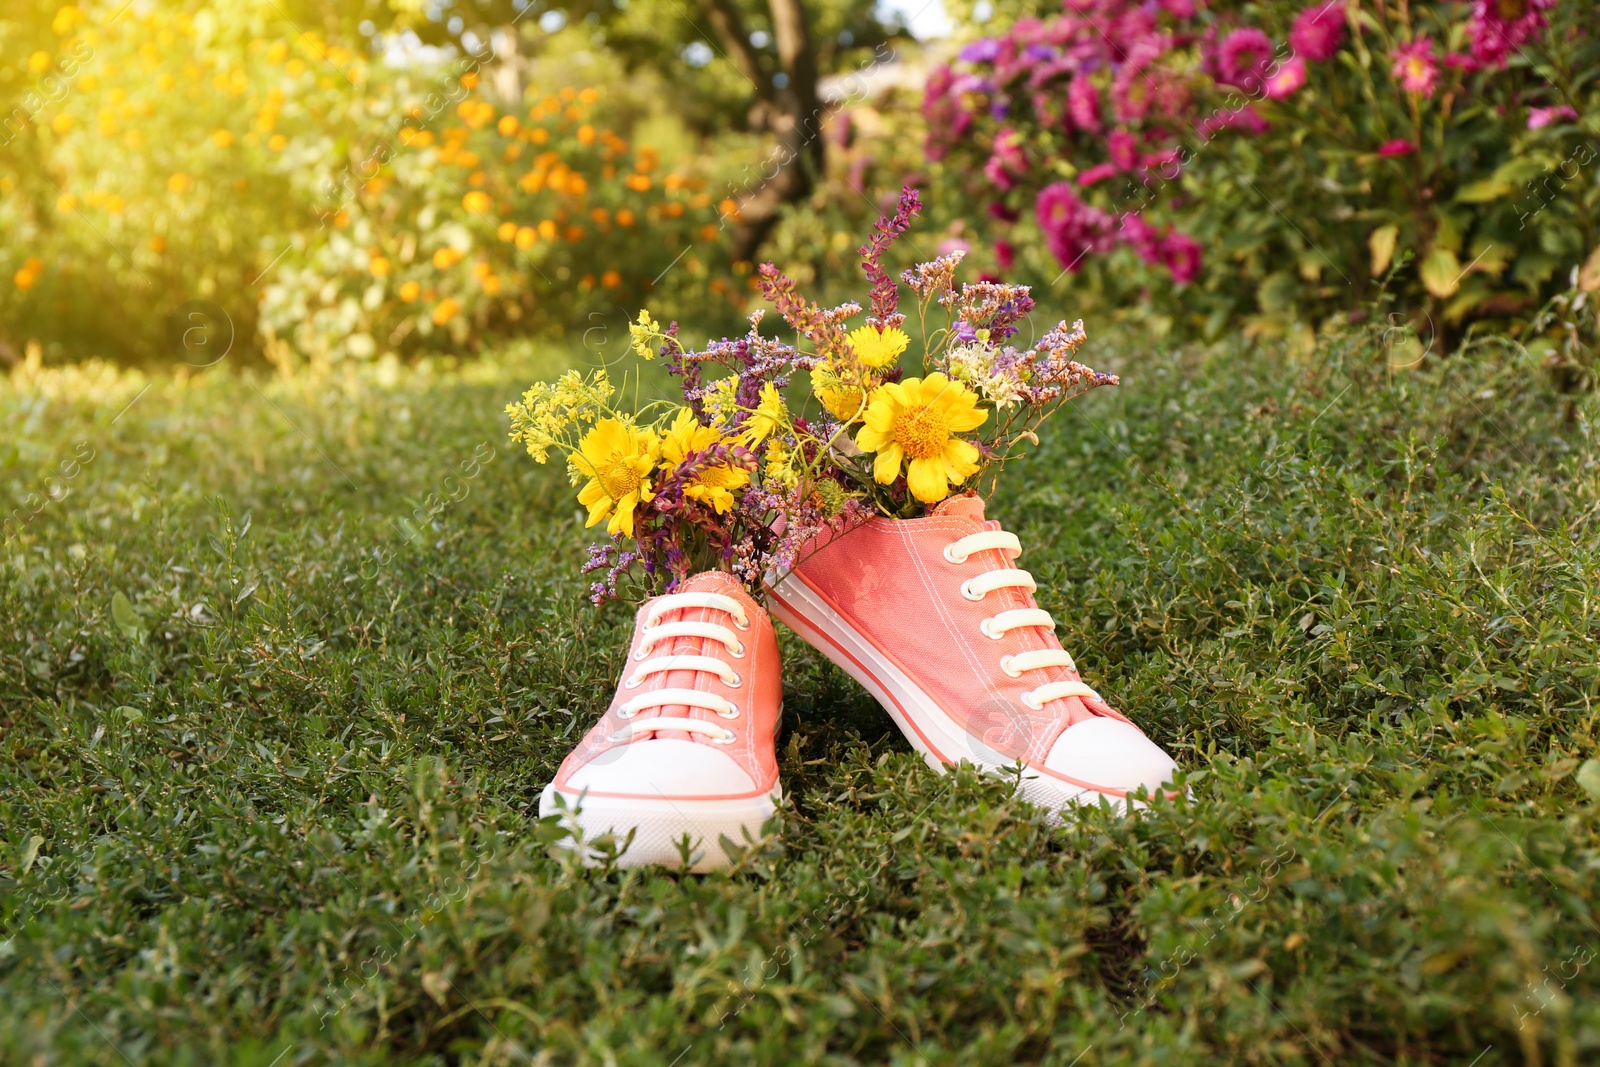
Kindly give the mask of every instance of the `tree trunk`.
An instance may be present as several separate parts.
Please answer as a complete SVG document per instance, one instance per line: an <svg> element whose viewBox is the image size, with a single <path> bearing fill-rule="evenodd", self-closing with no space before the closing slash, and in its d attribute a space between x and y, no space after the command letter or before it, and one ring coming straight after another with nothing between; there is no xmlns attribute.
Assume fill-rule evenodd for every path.
<svg viewBox="0 0 1600 1067"><path fill-rule="evenodd" d="M773 132L777 141L767 158L734 196L739 208L732 249L735 260L753 260L785 205L799 202L809 196L823 172L826 145L821 135L822 112L818 96L817 60L802 0L768 0L779 64L787 82L775 94L730 0L706 0L713 24L739 66L756 86L757 106L766 108L765 126Z"/></svg>

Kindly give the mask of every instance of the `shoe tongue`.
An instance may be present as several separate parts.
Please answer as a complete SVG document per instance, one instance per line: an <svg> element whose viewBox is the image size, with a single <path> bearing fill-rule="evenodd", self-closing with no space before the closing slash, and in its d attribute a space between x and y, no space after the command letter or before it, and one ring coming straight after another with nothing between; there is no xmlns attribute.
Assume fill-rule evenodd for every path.
<svg viewBox="0 0 1600 1067"><path fill-rule="evenodd" d="M975 494L964 494L956 497L949 498L935 506L929 514L934 516L972 518L982 522L985 518L983 499Z"/></svg>
<svg viewBox="0 0 1600 1067"><path fill-rule="evenodd" d="M676 587L675 592L711 592L731 596L742 601L749 601L749 596L741 582L732 575L723 571L712 570L698 573L686 578Z"/></svg>

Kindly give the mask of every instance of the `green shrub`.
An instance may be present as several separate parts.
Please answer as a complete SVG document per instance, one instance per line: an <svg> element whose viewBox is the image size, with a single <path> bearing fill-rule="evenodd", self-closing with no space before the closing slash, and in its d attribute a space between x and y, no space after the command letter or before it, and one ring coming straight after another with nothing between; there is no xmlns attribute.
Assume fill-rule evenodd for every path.
<svg viewBox="0 0 1600 1067"><path fill-rule="evenodd" d="M662 276L666 292L651 301L670 305L675 287L735 312L745 299L716 256L722 215L703 174L674 169L659 151L618 134L647 113L629 93L578 85L524 86L521 100L503 101L489 92L490 51L451 60L416 51L399 60L372 55L372 45L299 32L272 0L193 0L180 6L96 4L55 17L56 46L34 57L39 68L71 79L70 91L20 124L0 153L0 184L8 190L0 215L0 337L15 353L36 338L49 359L95 356L204 365L220 355L226 341L282 360L330 360L474 348L484 336L586 327L593 306L633 308Z"/></svg>
<svg viewBox="0 0 1600 1067"><path fill-rule="evenodd" d="M1048 19L1021 18L1001 34L974 42L931 81L926 102L932 151L946 154L967 189L1014 229L993 247L1002 264L1019 251L1042 270L1085 273L1085 286L1114 302L1148 289L1161 310L1185 329L1213 336L1238 323L1254 336L1280 336L1334 316L1355 316L1387 274L1407 314L1430 326L1446 349L1473 323L1517 334L1595 248L1600 215L1595 137L1600 128L1600 47L1588 4L1552 0L1398 5L1323 0L1212 5L1088 0Z"/></svg>

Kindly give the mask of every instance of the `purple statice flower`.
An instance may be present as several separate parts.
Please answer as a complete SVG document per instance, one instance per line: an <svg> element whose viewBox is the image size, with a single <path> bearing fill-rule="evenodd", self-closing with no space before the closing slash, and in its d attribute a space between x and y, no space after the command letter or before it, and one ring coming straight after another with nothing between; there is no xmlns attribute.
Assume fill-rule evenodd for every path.
<svg viewBox="0 0 1600 1067"><path fill-rule="evenodd" d="M989 329L991 340L1002 340L1016 333L1017 323L1025 318L1035 305L1029 286L985 280L963 285L959 292L950 291L941 300L941 305L953 310L957 318L956 337L967 343L977 340L976 330Z"/></svg>
<svg viewBox="0 0 1600 1067"><path fill-rule="evenodd" d="M955 272L969 250L964 240L960 245L952 248L932 261L918 264L902 273L901 280L921 298L926 299L935 296L941 296L952 288Z"/></svg>

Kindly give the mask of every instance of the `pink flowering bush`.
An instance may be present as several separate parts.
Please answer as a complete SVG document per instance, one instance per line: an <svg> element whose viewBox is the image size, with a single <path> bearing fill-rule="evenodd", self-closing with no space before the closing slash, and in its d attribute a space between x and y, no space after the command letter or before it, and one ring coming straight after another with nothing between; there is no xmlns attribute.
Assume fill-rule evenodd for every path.
<svg viewBox="0 0 1600 1067"><path fill-rule="evenodd" d="M1509 0L1403 5L1356 0L1203 5L1199 0L1067 0L1059 15L1019 18L1003 31L970 43L930 79L924 102L931 154L993 222L991 254L1003 269L1018 261L1119 302L1145 296L1176 325L1211 336L1234 322L1259 335L1299 334L1333 315L1359 317L1383 285L1447 344L1476 321L1518 333L1594 248L1600 207L1600 40L1577 0Z"/></svg>

